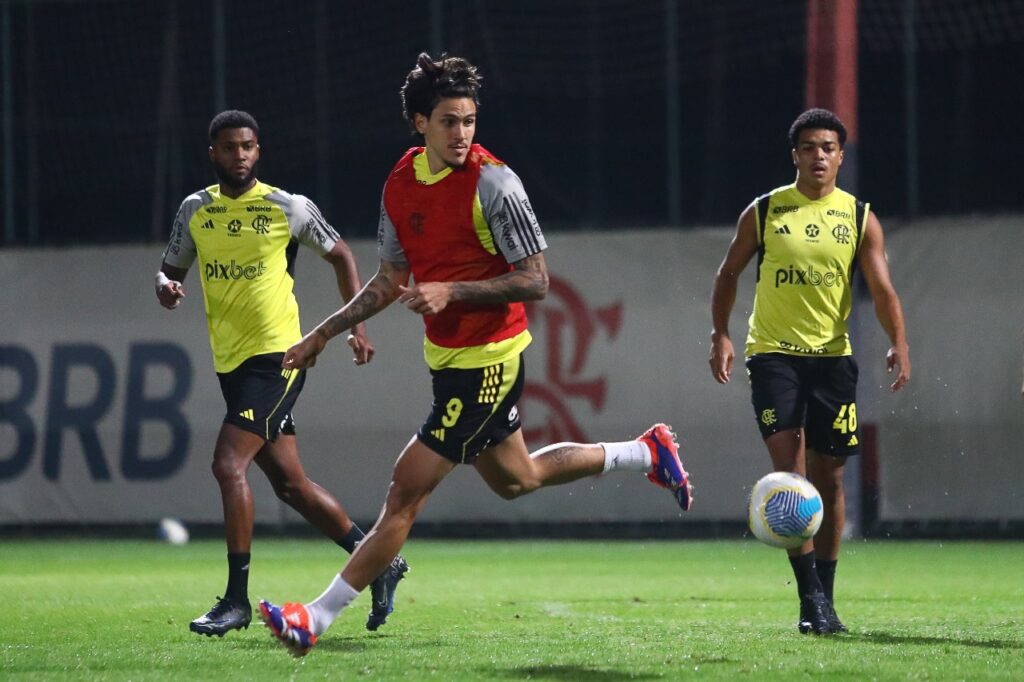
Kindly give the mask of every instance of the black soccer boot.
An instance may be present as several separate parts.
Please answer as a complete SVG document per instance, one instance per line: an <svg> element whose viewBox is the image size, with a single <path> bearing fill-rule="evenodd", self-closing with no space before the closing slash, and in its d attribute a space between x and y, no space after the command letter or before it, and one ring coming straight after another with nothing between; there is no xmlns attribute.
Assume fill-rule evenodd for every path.
<svg viewBox="0 0 1024 682"><path fill-rule="evenodd" d="M833 634L844 633L848 631L845 625L842 623L837 614L832 603L827 600L827 608L826 617L829 628L829 632Z"/></svg>
<svg viewBox="0 0 1024 682"><path fill-rule="evenodd" d="M387 617L394 611L394 596L398 584L404 577L405 573L409 571L409 566L402 556L398 555L381 575L371 583L370 588L372 600L372 606L366 624L366 628L371 631L375 631L386 622Z"/></svg>
<svg viewBox="0 0 1024 682"><path fill-rule="evenodd" d="M208 636L216 635L220 637L231 630L247 628L251 621L251 607L248 601L240 602L225 598L218 597L218 601L207 613L190 622L189 628L192 632Z"/></svg>
<svg viewBox="0 0 1024 682"><path fill-rule="evenodd" d="M831 634L831 630L827 613L832 609L827 598L823 593L819 592L802 597L800 607L800 615L797 626L801 634L813 633L818 635Z"/></svg>

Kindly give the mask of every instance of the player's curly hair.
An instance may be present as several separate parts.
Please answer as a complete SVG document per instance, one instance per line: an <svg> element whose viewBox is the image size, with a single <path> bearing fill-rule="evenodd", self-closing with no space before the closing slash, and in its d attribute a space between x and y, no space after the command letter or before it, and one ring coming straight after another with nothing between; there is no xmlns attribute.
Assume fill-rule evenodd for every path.
<svg viewBox="0 0 1024 682"><path fill-rule="evenodd" d="M227 110L219 113L211 120L209 127L209 138L211 142L215 141L220 131L226 129L250 128L258 139L259 135L259 125L253 116L247 112L238 110Z"/></svg>
<svg viewBox="0 0 1024 682"><path fill-rule="evenodd" d="M415 132L414 122L416 113L429 118L433 110L442 98L471 98L479 108L479 94L482 78L476 67L464 58L452 57L442 54L440 59L435 61L430 55L424 52L417 57L417 66L410 71L400 91L404 115Z"/></svg>
<svg viewBox="0 0 1024 682"><path fill-rule="evenodd" d="M840 148L844 147L847 137L847 130L838 116L831 111L821 108L813 108L804 112L797 117L789 129L789 138L793 148L797 146L799 135L802 130L809 129L823 129L835 131L838 135Z"/></svg>

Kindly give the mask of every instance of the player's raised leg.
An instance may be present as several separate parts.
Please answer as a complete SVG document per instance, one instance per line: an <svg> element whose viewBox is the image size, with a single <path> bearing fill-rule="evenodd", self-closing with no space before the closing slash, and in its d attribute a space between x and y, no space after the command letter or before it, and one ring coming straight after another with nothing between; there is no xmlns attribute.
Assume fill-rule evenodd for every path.
<svg viewBox="0 0 1024 682"><path fill-rule="evenodd" d="M520 428L499 443L484 449L475 465L482 478L497 494L506 499L514 499L542 487L563 484L585 477L615 471L636 471L647 472L647 478L660 487L669 488L682 510L689 510L692 500L692 487L687 474L678 456L678 445L670 428L663 424L656 424L635 440L592 444L560 443L547 446L529 454Z"/></svg>

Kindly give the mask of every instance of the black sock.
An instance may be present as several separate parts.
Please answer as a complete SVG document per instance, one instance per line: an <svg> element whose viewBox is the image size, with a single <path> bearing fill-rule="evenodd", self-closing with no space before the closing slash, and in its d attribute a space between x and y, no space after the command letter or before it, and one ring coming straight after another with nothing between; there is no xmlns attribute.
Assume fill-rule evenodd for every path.
<svg viewBox="0 0 1024 682"><path fill-rule="evenodd" d="M815 557L813 551L800 556L789 558L797 583L798 594L801 599L811 594L822 592L822 586L815 568Z"/></svg>
<svg viewBox="0 0 1024 682"><path fill-rule="evenodd" d="M344 537L337 541L337 544L343 548L349 554L353 553L357 545L365 536L362 530L353 522L351 529Z"/></svg>
<svg viewBox="0 0 1024 682"><path fill-rule="evenodd" d="M225 597L233 601L248 602L248 594L247 589L251 553L229 553L227 555L229 570L228 583L225 592Z"/></svg>
<svg viewBox="0 0 1024 682"><path fill-rule="evenodd" d="M816 571L825 594L830 602L834 603L833 596L834 583L837 560L827 560L816 558Z"/></svg>

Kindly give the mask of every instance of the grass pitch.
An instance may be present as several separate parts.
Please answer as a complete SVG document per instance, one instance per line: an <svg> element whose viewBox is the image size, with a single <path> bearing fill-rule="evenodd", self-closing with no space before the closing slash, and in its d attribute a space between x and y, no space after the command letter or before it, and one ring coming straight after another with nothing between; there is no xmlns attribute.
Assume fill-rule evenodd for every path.
<svg viewBox="0 0 1024 682"><path fill-rule="evenodd" d="M220 639L190 634L187 622L210 607L226 581L223 543L205 540L178 547L143 541L22 541L0 540L0 679L78 679L145 680L177 679L569 680L783 679L795 678L925 680L1024 679L1024 543L847 542L839 566L836 607L851 633L825 638L797 634L795 589L784 553L753 542L570 542L556 541L468 542L412 541L404 548L413 570L398 590L396 611L376 634L363 630L370 599L361 595L305 659L292 659L258 623ZM344 553L325 541L256 540L251 571L250 595L280 601L313 599L343 563Z"/></svg>

